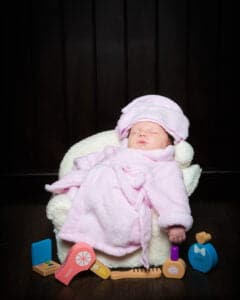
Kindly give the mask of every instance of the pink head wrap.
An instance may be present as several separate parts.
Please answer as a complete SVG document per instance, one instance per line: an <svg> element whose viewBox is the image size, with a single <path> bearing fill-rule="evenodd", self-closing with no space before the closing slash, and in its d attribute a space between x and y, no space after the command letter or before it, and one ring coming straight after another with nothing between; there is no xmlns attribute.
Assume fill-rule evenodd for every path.
<svg viewBox="0 0 240 300"><path fill-rule="evenodd" d="M174 138L174 142L177 143L181 141L186 139L188 135L189 122L179 105L169 98L158 95L147 95L135 99L122 109L122 113L116 127L116 130L121 140L127 137L130 129L135 123L142 121L151 121L157 123L161 126Z"/></svg>

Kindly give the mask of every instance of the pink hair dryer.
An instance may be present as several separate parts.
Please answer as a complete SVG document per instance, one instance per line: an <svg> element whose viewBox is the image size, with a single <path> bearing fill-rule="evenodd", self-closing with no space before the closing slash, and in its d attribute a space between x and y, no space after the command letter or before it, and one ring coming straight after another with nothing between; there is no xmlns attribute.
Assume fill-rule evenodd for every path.
<svg viewBox="0 0 240 300"><path fill-rule="evenodd" d="M74 276L83 271L90 269L93 264L94 264L96 260L96 256L94 251L88 244L81 242L76 244L70 249L68 254L63 264L55 273L55 278L61 282L66 285L68 285Z"/></svg>

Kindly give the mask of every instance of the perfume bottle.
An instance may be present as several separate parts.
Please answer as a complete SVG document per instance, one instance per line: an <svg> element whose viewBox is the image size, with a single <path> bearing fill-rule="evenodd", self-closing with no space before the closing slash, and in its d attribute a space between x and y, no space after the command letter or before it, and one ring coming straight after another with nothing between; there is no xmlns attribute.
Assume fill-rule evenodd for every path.
<svg viewBox="0 0 240 300"><path fill-rule="evenodd" d="M171 246L170 253L170 258L165 261L162 268L162 271L165 277L169 278L173 278L180 279L184 276L186 269L186 265L183 259L179 258L179 247L175 245L176 246Z"/></svg>
<svg viewBox="0 0 240 300"><path fill-rule="evenodd" d="M216 250L214 246L209 242L211 239L211 234L208 233L204 231L200 232L195 235L197 243L192 244L188 251L188 256L189 262L193 269L194 269L201 272L206 273L208 272L215 267L218 261L218 255Z"/></svg>

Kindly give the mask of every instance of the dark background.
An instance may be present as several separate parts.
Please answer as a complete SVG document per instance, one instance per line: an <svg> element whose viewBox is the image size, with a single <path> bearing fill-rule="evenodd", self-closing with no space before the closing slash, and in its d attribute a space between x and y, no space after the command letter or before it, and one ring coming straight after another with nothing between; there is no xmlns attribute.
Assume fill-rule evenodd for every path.
<svg viewBox="0 0 240 300"><path fill-rule="evenodd" d="M232 299L239 294L239 285L236 273L239 268L239 194L240 170L239 149L238 72L233 70L237 63L236 46L239 35L236 24L240 18L233 13L238 11L232 0L67 0L24 0L15 2L7 1L2 9L3 29L3 94L0 109L1 164L0 171L1 206L0 225L0 252L3 279L0 294L1 299L89 299L174 299ZM32 242L51 237L55 242L52 223L46 218L46 205L51 195L44 191L44 185L56 179L60 162L69 147L81 139L98 132L114 128L120 115L120 109L134 98L151 93L163 95L173 99L181 106L191 122L189 142L193 145L195 152L195 162L201 165L203 172L198 187L190 199L194 223L185 243L181 247L181 254L187 263L187 272L184 279L176 281L169 279L149 280L103 281L92 274L83 274L73 280L72 284L66 288L51 277L44 278L31 271L30 247ZM204 230L213 235L212 242L219 255L219 264L208 274L202 274L192 269L187 260L187 249L195 240L195 233ZM57 260L54 242L53 256Z"/></svg>
<svg viewBox="0 0 240 300"><path fill-rule="evenodd" d="M14 6L9 1L4 12L5 21L4 58L4 100L1 105L0 123L3 157L1 169L3 175L22 176L29 174L36 176L43 176L50 173L56 173L61 159L68 148L81 139L97 132L114 128L119 117L121 108L134 98L146 94L155 93L169 97L179 103L191 122L189 141L195 149L195 159L206 172L239 172L238 151L236 141L238 134L236 105L238 101L233 80L232 68L235 60L232 51L233 46L232 1L150 0L118 0L92 1L88 0L74 1L55 0L17 1Z"/></svg>

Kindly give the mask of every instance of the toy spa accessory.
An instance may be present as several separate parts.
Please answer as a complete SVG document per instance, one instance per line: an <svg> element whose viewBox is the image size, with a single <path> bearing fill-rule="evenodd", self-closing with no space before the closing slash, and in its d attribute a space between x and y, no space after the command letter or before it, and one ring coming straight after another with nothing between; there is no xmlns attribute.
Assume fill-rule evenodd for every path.
<svg viewBox="0 0 240 300"><path fill-rule="evenodd" d="M171 246L170 253L170 258L165 261L162 268L162 271L165 277L169 278L173 278L180 279L184 276L186 269L186 265L183 259L179 258L179 246L178 246L174 245L176 246Z"/></svg>
<svg viewBox="0 0 240 300"><path fill-rule="evenodd" d="M68 285L75 275L83 271L88 270L92 271L103 279L107 279L110 275L110 270L104 265L100 261L96 260L96 255L92 247L85 243L81 242L72 246L64 263L55 273L55 278L64 284Z"/></svg>
<svg viewBox="0 0 240 300"><path fill-rule="evenodd" d="M188 255L189 262L193 268L194 269L201 272L206 273L210 271L211 269L215 267L218 261L218 255L216 251L216 250L212 244L207 241L211 241L211 234L208 233L204 231L200 232L195 235L197 243L195 243L189 248Z"/></svg>

